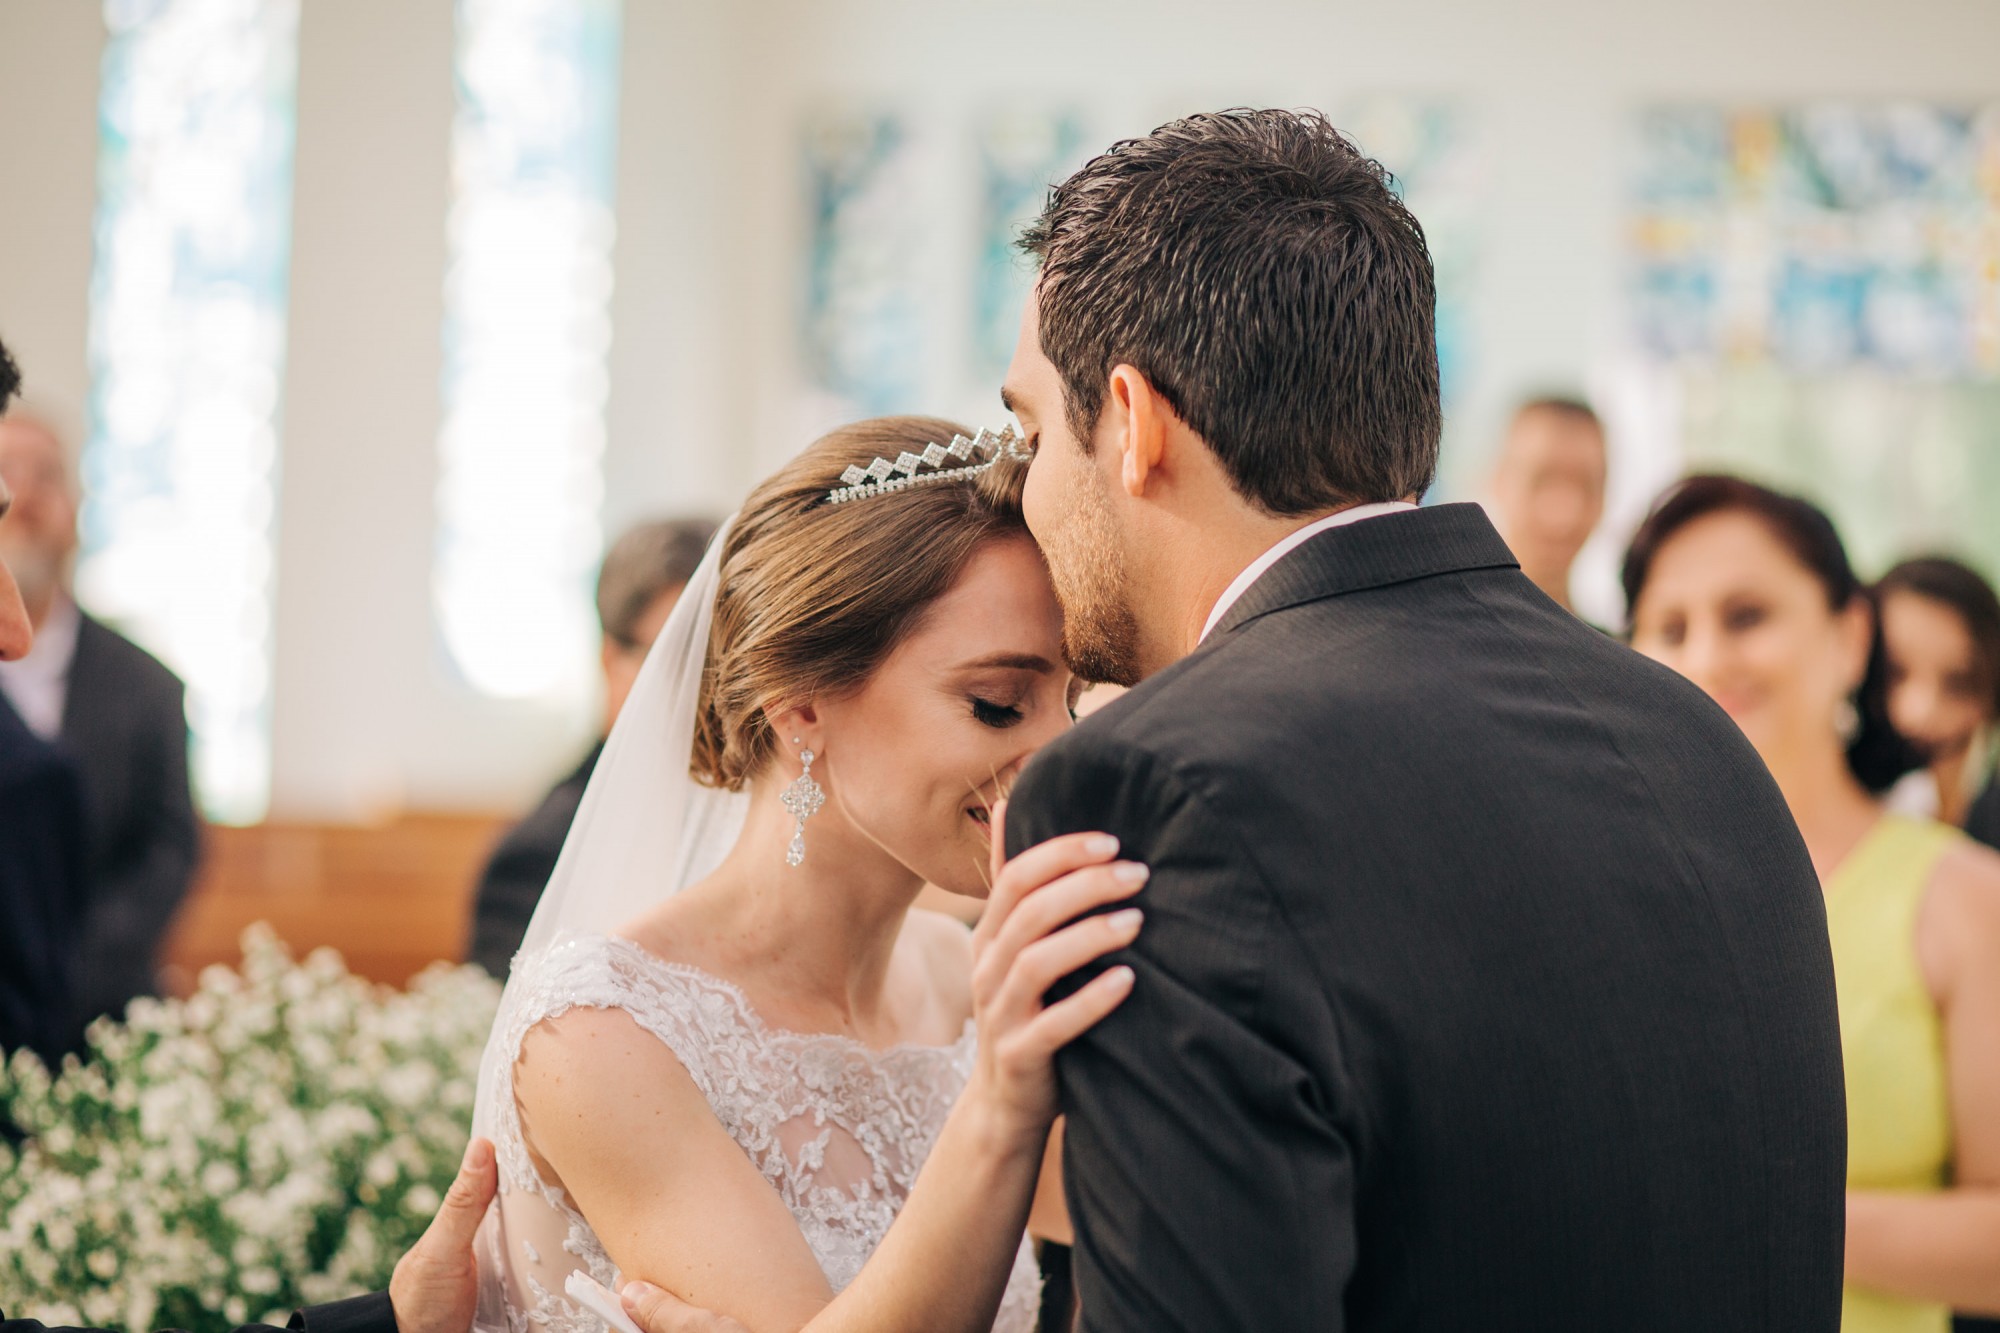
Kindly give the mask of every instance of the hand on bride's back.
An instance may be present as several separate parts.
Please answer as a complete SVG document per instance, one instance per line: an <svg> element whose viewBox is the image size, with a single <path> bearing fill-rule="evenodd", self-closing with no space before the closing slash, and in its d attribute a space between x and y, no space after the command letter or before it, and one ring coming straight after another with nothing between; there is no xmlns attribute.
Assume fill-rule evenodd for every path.
<svg viewBox="0 0 2000 1333"><path fill-rule="evenodd" d="M1131 943L1138 935L1142 915L1136 907L1098 914L1095 910L1134 896L1147 880L1146 866L1116 860L1118 840L1103 833L1080 833L1052 839L1004 861L1004 802L993 814L992 890L985 913L974 933L973 999L978 1033L978 1060L966 1095L982 1097L1002 1118L1002 1128L1034 1136L1044 1134L1057 1112L1053 1059L1057 1050L1109 1014L1130 994L1134 978L1130 967L1111 967L1057 1003L1044 1005L1045 993L1064 977Z"/></svg>

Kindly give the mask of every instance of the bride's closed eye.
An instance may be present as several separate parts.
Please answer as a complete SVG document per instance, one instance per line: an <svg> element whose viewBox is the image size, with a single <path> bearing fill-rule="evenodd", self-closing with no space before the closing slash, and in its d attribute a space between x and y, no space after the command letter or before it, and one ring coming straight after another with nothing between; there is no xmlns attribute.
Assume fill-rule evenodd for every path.
<svg viewBox="0 0 2000 1333"><path fill-rule="evenodd" d="M976 696L971 696L971 702L973 717L983 725L996 729L1005 729L1018 725L1025 717L1021 708L1015 705L1004 705Z"/></svg>

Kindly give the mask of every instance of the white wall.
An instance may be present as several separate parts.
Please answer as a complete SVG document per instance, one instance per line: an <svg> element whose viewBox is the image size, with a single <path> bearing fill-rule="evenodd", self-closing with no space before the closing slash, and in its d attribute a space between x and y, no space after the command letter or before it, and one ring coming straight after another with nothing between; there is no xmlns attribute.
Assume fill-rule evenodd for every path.
<svg viewBox="0 0 2000 1333"><path fill-rule="evenodd" d="M805 438L793 328L799 288L796 132L806 109L829 98L905 107L917 115L947 183L973 113L1010 96L1082 103L1104 142L1185 110L1236 103L1329 104L1370 92L1446 93L1463 99L1486 146L1488 191L1469 379L1449 425L1447 475L1466 487L1511 398L1531 387L1601 384L1618 373L1620 131L1630 108L1657 99L1787 100L1824 95L1984 99L2000 92L2000 6L1989 0L1654 0L1445 0L1365 5L1345 0L733 0L626 0L606 515L608 531L645 512L718 510ZM443 666L430 624L428 587L451 109L449 0L305 0L280 543L274 810L354 817L385 806L480 807L518 802L550 776L589 729L587 716L473 699ZM87 384L84 346L100 21L88 0L0 0L0 124L8 125L0 216L0 329L43 396L80 410ZM969 385L930 407L983 420L995 415L986 387ZM1644 457L1620 458L1628 496L1652 485Z"/></svg>
<svg viewBox="0 0 2000 1333"><path fill-rule="evenodd" d="M0 145L0 336L21 362L28 397L35 407L71 430L80 429L88 387L87 324L96 163L98 67L105 31L98 7L75 0L0 0L0 126L6 126Z"/></svg>

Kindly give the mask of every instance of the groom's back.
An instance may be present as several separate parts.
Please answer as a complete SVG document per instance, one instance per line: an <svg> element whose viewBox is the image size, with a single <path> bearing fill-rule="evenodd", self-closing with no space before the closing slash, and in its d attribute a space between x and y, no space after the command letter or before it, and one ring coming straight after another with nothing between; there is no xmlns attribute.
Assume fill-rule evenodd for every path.
<svg viewBox="0 0 2000 1333"><path fill-rule="evenodd" d="M1816 878L1776 788L1731 722L1688 684L1579 624L1531 588L1476 508L1450 506L1367 521L1314 538L1255 585L1204 648L1053 748L1024 776L1009 824L1017 842L1103 824L1155 866L1132 1001L1062 1058L1086 1328L1341 1327L1436 1329L1834 1329L1838 1324L1844 1123L1831 968Z"/></svg>

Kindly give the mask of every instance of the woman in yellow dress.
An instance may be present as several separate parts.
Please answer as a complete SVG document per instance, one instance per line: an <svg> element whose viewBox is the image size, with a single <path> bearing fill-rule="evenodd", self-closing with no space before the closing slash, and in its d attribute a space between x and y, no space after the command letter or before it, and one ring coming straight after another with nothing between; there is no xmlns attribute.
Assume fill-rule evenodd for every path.
<svg viewBox="0 0 2000 1333"><path fill-rule="evenodd" d="M1623 568L1632 644L1700 684L1735 720L1762 756L1786 798L1823 883L1834 959L1848 1094L1849 1171L1843 1333L1945 1333L1952 1311L2000 1313L2000 856L1946 825L1885 813L1880 794L1922 760L1888 725L1884 653L1873 608L1826 516L1808 503L1734 477L1691 477L1663 496L1632 542Z"/></svg>

